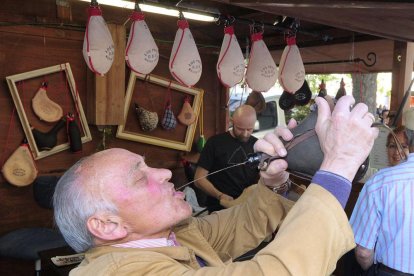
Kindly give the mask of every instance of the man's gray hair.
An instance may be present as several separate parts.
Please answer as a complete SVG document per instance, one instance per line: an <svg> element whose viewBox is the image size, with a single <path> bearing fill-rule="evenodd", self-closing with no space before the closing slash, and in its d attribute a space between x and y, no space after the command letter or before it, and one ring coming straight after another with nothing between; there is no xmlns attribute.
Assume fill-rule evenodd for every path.
<svg viewBox="0 0 414 276"><path fill-rule="evenodd" d="M82 174L77 172L87 158L79 161L68 170L58 181L54 194L53 201L55 221L67 243L77 252L83 252L94 246L94 236L88 231L87 224L88 219L93 215L99 212L108 212L116 214L117 210L116 206L111 202L103 197L98 193L92 193L86 189L86 183L82 183ZM96 180L97 184L100 181Z"/></svg>

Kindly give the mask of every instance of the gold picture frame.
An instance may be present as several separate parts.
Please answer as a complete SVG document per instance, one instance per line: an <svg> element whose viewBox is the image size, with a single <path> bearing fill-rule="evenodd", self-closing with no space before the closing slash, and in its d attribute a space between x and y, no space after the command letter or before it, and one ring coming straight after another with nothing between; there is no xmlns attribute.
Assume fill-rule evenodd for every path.
<svg viewBox="0 0 414 276"><path fill-rule="evenodd" d="M204 91L198 88L190 88L182 85L177 82L152 74L148 75L139 74L131 71L126 93L123 124L118 126L116 137L122 139L154 145L184 151L191 151L193 141L196 128ZM139 102L140 105L148 110L157 112L160 123L164 114L167 93L171 94L171 104L173 112L176 117L181 109L185 98L190 98L190 102L196 116L195 122L188 126L181 124L178 121L176 128L172 130L164 130L159 124L155 130L148 132L144 132L139 126L132 101Z"/></svg>
<svg viewBox="0 0 414 276"><path fill-rule="evenodd" d="M56 146L49 150L39 150L36 144L32 131L32 127L50 129L52 126L37 119L31 107L31 100L45 78L53 81L55 90L70 89L70 96L62 97L62 95L55 95L54 101L59 104L66 105L66 109L77 110L81 134L82 143L90 142L92 138L79 96L78 96L75 82L69 62L57 65L27 72L5 77L21 123L35 161L36 160L52 155L70 148L70 145L63 133L61 133ZM24 91L19 91L18 86L24 82ZM53 96L52 93L48 93L48 97Z"/></svg>

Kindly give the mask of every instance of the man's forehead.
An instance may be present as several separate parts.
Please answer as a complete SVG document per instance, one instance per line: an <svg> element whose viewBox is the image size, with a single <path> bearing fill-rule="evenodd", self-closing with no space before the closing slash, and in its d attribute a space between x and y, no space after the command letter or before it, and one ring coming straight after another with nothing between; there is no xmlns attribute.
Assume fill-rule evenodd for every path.
<svg viewBox="0 0 414 276"><path fill-rule="evenodd" d="M144 158L140 155L124 150L116 149L98 153L92 156L77 169L80 171L86 171L90 170L90 172L94 171L97 174L99 170L103 174L111 172L120 172L124 173L129 171L132 169L137 168L140 164L145 163Z"/></svg>

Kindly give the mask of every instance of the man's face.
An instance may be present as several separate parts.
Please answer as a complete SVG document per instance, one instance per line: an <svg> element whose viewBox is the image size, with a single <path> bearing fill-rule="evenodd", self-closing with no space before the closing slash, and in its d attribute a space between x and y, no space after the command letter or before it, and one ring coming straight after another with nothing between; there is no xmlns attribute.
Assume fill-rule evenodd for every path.
<svg viewBox="0 0 414 276"><path fill-rule="evenodd" d="M159 237L160 233L167 231L179 222L191 216L192 211L191 207L184 199L184 193L175 191L173 183L169 182L171 175L171 171L164 169L159 169L148 167L141 156L125 150L119 149L113 149L110 158L107 159L111 164L107 164L103 177L104 181L101 192L117 206L119 211L118 215L126 225L130 240L144 238Z"/></svg>
<svg viewBox="0 0 414 276"><path fill-rule="evenodd" d="M240 141L243 142L247 142L253 132L256 119L257 118L239 118L233 120L233 133L235 137L236 138Z"/></svg>

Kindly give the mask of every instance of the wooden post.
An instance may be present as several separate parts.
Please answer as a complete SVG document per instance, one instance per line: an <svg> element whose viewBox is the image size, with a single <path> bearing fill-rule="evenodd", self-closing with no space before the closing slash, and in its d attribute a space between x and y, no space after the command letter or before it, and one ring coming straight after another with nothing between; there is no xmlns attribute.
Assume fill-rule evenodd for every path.
<svg viewBox="0 0 414 276"><path fill-rule="evenodd" d="M126 33L124 25L107 24L114 42L114 61L111 68L105 76L99 76L94 74L88 70L88 83L87 106L87 118L89 123L97 125L117 125L122 124L123 118L125 95L125 55Z"/></svg>
<svg viewBox="0 0 414 276"><path fill-rule="evenodd" d="M72 16L70 2L69 4L68 0L56 0L57 16L57 18L69 21L72 21Z"/></svg>
<svg viewBox="0 0 414 276"><path fill-rule="evenodd" d="M391 97L390 110L397 111L401 103L404 96L406 90L407 90L412 78L413 67L414 63L414 43L410 43L405 42L395 41L394 44L393 65L392 76L392 86ZM403 110L409 108L410 101L408 99L404 106ZM402 116L400 116L397 125L401 125L402 121Z"/></svg>

